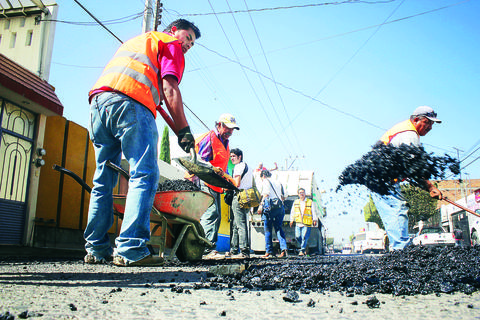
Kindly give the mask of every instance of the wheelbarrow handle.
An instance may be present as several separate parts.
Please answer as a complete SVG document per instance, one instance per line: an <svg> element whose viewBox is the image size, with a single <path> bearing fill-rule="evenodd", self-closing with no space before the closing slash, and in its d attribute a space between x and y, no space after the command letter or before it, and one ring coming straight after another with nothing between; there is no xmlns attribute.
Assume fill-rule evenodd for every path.
<svg viewBox="0 0 480 320"><path fill-rule="evenodd" d="M113 169L124 176L128 181L130 177L130 176L128 172L124 169L117 165L113 163L109 160L107 160L106 165L107 166Z"/></svg>
<svg viewBox="0 0 480 320"><path fill-rule="evenodd" d="M81 185L87 192L91 193L91 189L93 189L81 179L78 175L67 169L56 164L54 164L53 167L53 169L60 172L68 175L71 177Z"/></svg>

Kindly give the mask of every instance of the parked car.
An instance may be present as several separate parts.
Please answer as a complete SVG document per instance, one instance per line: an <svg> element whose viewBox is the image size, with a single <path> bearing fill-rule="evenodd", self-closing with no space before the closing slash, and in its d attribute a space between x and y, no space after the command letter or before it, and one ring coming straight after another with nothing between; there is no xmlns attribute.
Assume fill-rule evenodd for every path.
<svg viewBox="0 0 480 320"><path fill-rule="evenodd" d="M433 246L455 246L455 238L453 233L446 232L441 226L431 227L423 227L417 236L413 238L412 242L414 245Z"/></svg>

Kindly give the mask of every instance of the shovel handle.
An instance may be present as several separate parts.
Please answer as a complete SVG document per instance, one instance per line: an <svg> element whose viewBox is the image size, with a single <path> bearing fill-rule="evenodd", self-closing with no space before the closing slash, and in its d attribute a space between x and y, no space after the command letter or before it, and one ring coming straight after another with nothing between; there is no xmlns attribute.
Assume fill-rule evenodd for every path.
<svg viewBox="0 0 480 320"><path fill-rule="evenodd" d="M190 150L191 162L195 164L197 163L197 155L195 151L195 148L191 148Z"/></svg>
<svg viewBox="0 0 480 320"><path fill-rule="evenodd" d="M449 203L465 211L478 217L480 217L480 214L477 213L472 210L469 209L459 204L458 204L451 200L445 197L441 200L444 200Z"/></svg>
<svg viewBox="0 0 480 320"><path fill-rule="evenodd" d="M107 160L106 165L106 166L111 168L121 174L128 180L130 179L130 176L128 172L119 166L113 163L109 160Z"/></svg>

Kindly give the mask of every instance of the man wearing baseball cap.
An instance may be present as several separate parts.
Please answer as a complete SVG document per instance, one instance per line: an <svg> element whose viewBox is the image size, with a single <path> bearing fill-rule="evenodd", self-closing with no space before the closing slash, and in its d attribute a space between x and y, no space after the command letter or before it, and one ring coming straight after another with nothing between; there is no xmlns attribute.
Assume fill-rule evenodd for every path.
<svg viewBox="0 0 480 320"><path fill-rule="evenodd" d="M386 230L392 249L403 249L410 241L408 233L408 209L406 201L401 192L399 183L397 183L393 192L383 196L372 192L372 197ZM420 136L424 136L431 130L434 123L441 123L441 120L437 118L437 114L431 107L425 106L420 106L414 110L410 118L395 125L382 136L380 141L386 145L389 144L398 147L403 144L421 146L420 140ZM430 196L442 200L442 194L440 190L433 185L430 181L426 182Z"/></svg>
<svg viewBox="0 0 480 320"><path fill-rule="evenodd" d="M235 129L239 130L235 117L230 114L226 113L221 115L216 123L214 129L202 135L195 140L195 150L202 160L209 162L212 166L220 168L224 172L228 173L227 168L230 156L229 139ZM208 258L216 258L217 253L215 249L218 236L218 232L221 220L220 203L223 189L206 183L202 184L202 190L209 193L214 197L215 201L206 211L202 216L200 222L205 232L206 238L214 244L212 248L207 248L205 253Z"/></svg>

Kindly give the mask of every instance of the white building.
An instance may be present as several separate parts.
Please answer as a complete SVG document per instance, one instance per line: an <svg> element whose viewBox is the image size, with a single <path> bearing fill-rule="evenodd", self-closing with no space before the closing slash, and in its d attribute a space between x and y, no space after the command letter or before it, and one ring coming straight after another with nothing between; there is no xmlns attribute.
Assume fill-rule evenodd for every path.
<svg viewBox="0 0 480 320"><path fill-rule="evenodd" d="M44 80L48 80L53 47L55 28L55 22L57 15L58 7L54 0L0 0L0 53L34 73Z"/></svg>

